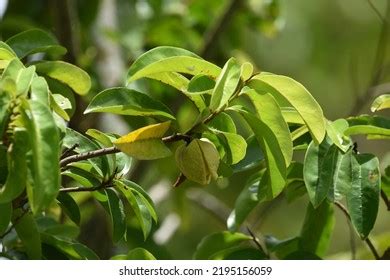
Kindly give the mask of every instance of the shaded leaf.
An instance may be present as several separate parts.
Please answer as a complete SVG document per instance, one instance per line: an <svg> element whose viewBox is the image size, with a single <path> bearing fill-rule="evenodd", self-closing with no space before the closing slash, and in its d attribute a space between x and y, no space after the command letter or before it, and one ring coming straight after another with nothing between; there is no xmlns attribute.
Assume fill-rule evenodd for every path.
<svg viewBox="0 0 390 280"><path fill-rule="evenodd" d="M19 58L23 58L28 55L42 52L58 56L65 54L67 51L64 47L60 46L55 38L51 35L39 29L32 29L17 34L7 40L6 42L15 52Z"/></svg>
<svg viewBox="0 0 390 280"><path fill-rule="evenodd" d="M62 209L66 214L76 225L80 225L80 222L81 218L79 206L70 194L62 192L60 192L56 198L59 204Z"/></svg>
<svg viewBox="0 0 390 280"><path fill-rule="evenodd" d="M193 257L196 260L204 260L213 259L214 256L219 253L219 252L238 245L243 242L251 239L252 238L241 233L233 233L225 231L223 232L214 233L203 238L199 244L198 244L197 248Z"/></svg>
<svg viewBox="0 0 390 280"><path fill-rule="evenodd" d="M300 237L300 247L302 251L314 254L318 256L324 256L328 248L333 231L335 223L335 221L333 205L325 201L315 209L310 203L308 205L304 222L301 232Z"/></svg>
<svg viewBox="0 0 390 280"><path fill-rule="evenodd" d="M352 171L352 184L351 189L346 196L347 200L347 205L354 227L362 238L367 237L375 223L378 211L379 203L380 181L379 161L375 156L368 154L354 154L351 161Z"/></svg>
<svg viewBox="0 0 390 280"><path fill-rule="evenodd" d="M143 248L136 248L134 249L129 251L127 255L117 255L112 257L111 260L156 260L156 259L150 252Z"/></svg>
<svg viewBox="0 0 390 280"><path fill-rule="evenodd" d="M215 86L215 81L208 76L204 75L195 75L190 81L187 88L187 93L192 95L197 94L211 94L212 91Z"/></svg>
<svg viewBox="0 0 390 280"><path fill-rule="evenodd" d="M350 135L363 134L369 135L370 134L377 136L381 136L390 137L390 123L388 119L383 117L377 116L362 115L358 117L352 117L347 119L350 127L345 131L345 135L350 136Z"/></svg>
<svg viewBox="0 0 390 280"><path fill-rule="evenodd" d="M111 218L112 228L112 236L113 240L115 243L121 240L124 235L125 235L126 231L126 225L124 209L122 201L120 199L115 191L111 189L105 189L105 193L106 193L108 199L107 204L109 212Z"/></svg>
<svg viewBox="0 0 390 280"><path fill-rule="evenodd" d="M344 119L338 119L338 120L331 122L328 121L327 126L327 135L338 148L344 152L346 152L351 148L352 144L352 140L348 137L344 135L345 131L347 130L349 126L348 122Z"/></svg>
<svg viewBox="0 0 390 280"><path fill-rule="evenodd" d="M170 119L175 119L175 118L167 107L162 103L152 98L145 94L126 88L112 88L103 91L96 95L92 100L85 111L84 114L95 112L105 112L123 115L143 116L160 117L164 117Z"/></svg>
<svg viewBox="0 0 390 280"><path fill-rule="evenodd" d="M10 202L6 202L8 203L0 203L0 211L1 215L0 224L0 236L7 230L9 225L11 221L12 213L12 203Z"/></svg>

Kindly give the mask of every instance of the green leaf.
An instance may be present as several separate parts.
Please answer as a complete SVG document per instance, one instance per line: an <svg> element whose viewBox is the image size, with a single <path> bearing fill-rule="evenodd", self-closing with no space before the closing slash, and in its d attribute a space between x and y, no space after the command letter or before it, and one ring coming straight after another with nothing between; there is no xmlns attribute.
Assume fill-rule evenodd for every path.
<svg viewBox="0 0 390 280"><path fill-rule="evenodd" d="M156 260L156 259L150 252L143 248L136 248L134 249L129 251L127 255L117 255L112 257L111 260Z"/></svg>
<svg viewBox="0 0 390 280"><path fill-rule="evenodd" d="M96 170L90 163L86 163L79 162L75 163L69 164L67 170L64 171L60 174L62 175L70 177L78 183L85 187L91 187L99 185L102 181L102 176L101 178L100 174L96 174Z"/></svg>
<svg viewBox="0 0 390 280"><path fill-rule="evenodd" d="M305 123L301 116L297 111L297 110L292 107L280 107L283 117L287 123L304 125Z"/></svg>
<svg viewBox="0 0 390 280"><path fill-rule="evenodd" d="M4 42L0 41L0 60L3 60L8 61L14 59L12 58L16 58L16 55L14 51ZM0 68L1 70L1 66Z"/></svg>
<svg viewBox="0 0 390 280"><path fill-rule="evenodd" d="M325 201L315 209L309 202L306 212L304 223L301 231L300 246L301 250L307 252L312 253L318 256L324 256L328 248L335 223L334 211L333 206Z"/></svg>
<svg viewBox="0 0 390 280"><path fill-rule="evenodd" d="M33 78L35 75L35 66L30 66L27 68L23 69L19 71L18 76L16 80L17 88L17 94L20 95L26 95L28 90L29 90L32 80L33 82Z"/></svg>
<svg viewBox="0 0 390 280"><path fill-rule="evenodd" d="M56 236L41 232L42 243L49 245L55 248L67 256L68 258L76 260L98 260L99 258L93 251L84 245L75 241L66 239L60 238Z"/></svg>
<svg viewBox="0 0 390 280"><path fill-rule="evenodd" d="M267 165L267 170L260 183L258 197L259 201L265 200L269 200L277 196L284 188L286 181L286 166L284 156L281 150L275 135L269 127L269 126L251 114L244 112L240 112L251 128L264 153Z"/></svg>
<svg viewBox="0 0 390 280"><path fill-rule="evenodd" d="M86 95L91 87L91 80L88 74L83 70L71 64L61 61L46 61L44 62L39 62L35 64L37 72L59 81L69 86L75 92L81 95Z"/></svg>
<svg viewBox="0 0 390 280"><path fill-rule="evenodd" d="M293 145L292 140L288 126L284 119L279 106L276 101L271 94L265 92L261 93L254 90L249 90L244 93L249 97L252 102L256 110L256 114L262 122L266 124L275 136L275 139L284 157L286 165L287 167L289 165L292 159L293 151Z"/></svg>
<svg viewBox="0 0 390 280"><path fill-rule="evenodd" d="M333 122L327 122L327 135L332 141L341 151L346 152L349 150L352 145L352 141L351 138L344 135L349 126L348 122L344 119L339 119Z"/></svg>
<svg viewBox="0 0 390 280"><path fill-rule="evenodd" d="M354 154L351 161L352 171L352 184L350 192L346 195L347 201L347 205L354 227L363 239L367 237L374 225L377 216L379 203L380 181L379 160L374 156L370 154Z"/></svg>
<svg viewBox="0 0 390 280"><path fill-rule="evenodd" d="M27 256L31 259L41 259L42 252L41 245L41 241L37 226L35 220L33 216L30 212L24 213L22 209L18 208L14 209L12 217L12 222L18 236L22 242L24 246Z"/></svg>
<svg viewBox="0 0 390 280"><path fill-rule="evenodd" d="M7 159L8 175L4 186L0 188L0 203L7 203L18 197L25 190L27 177L27 161L26 154L29 148L29 143L28 141L30 136L25 129L18 128L14 130L13 137L13 141L8 149L7 154Z"/></svg>
<svg viewBox="0 0 390 280"><path fill-rule="evenodd" d="M52 108L54 112L64 119L65 121L69 121L70 119L69 115L68 114L65 110L67 109L71 109L71 104L69 100L65 97L59 94L49 94L50 103L50 107Z"/></svg>
<svg viewBox="0 0 390 280"><path fill-rule="evenodd" d="M27 185L27 193L31 207L34 213L37 213L50 205L57 195L60 187L59 155L60 151L59 142L59 137L57 128L51 112L45 105L38 101L34 100L30 100L29 103L30 115L25 117L32 149L32 154L29 168L31 171L33 182Z"/></svg>
<svg viewBox="0 0 390 280"><path fill-rule="evenodd" d="M371 106L371 111L374 112L385 109L389 109L390 107L390 94L385 94L378 96L373 102Z"/></svg>
<svg viewBox="0 0 390 280"><path fill-rule="evenodd" d="M250 237L241 233L234 233L223 231L225 232L220 232L209 235L203 238L199 244L198 244L197 248L193 257L196 260L204 260L213 259L215 255L222 251L240 244L244 241L250 240Z"/></svg>
<svg viewBox="0 0 390 280"><path fill-rule="evenodd" d="M218 133L218 137L223 140L222 141L226 154L226 162L229 164L235 164L241 161L245 156L246 152L247 144L245 140L241 135L233 133L223 132L222 133Z"/></svg>
<svg viewBox="0 0 390 280"><path fill-rule="evenodd" d="M387 166L381 178L381 188L389 198L390 194L390 166Z"/></svg>
<svg viewBox="0 0 390 280"><path fill-rule="evenodd" d="M7 230L11 221L12 213L12 203L10 202L6 202L8 203L0 203L0 211L1 215L0 224L0 236Z"/></svg>
<svg viewBox="0 0 390 280"><path fill-rule="evenodd" d="M211 97L210 105L209 107L212 112L220 110L224 106L225 106L236 90L240 80L240 67L234 58L230 58L226 63L216 81L216 84L212 92Z"/></svg>
<svg viewBox="0 0 390 280"><path fill-rule="evenodd" d="M88 138L78 132L71 129L67 127L65 137L63 140L63 146L69 149L76 144L79 145L73 150L78 154L99 149L100 147L95 143ZM97 173L102 177L107 173L108 163L106 157L100 157L94 158L88 160L89 163L91 163Z"/></svg>
<svg viewBox="0 0 390 280"><path fill-rule="evenodd" d="M241 66L240 73L241 79L244 81L246 81L250 79L251 78L253 74L254 68L252 64L248 62L244 62Z"/></svg>
<svg viewBox="0 0 390 280"><path fill-rule="evenodd" d="M268 73L266 74L260 74L253 77L248 83L249 86L259 92L267 92L272 94L276 98L282 98L290 103L300 115L309 129L314 141L317 143L321 143L325 136L326 125L322 110L320 106L317 102L302 84L288 77Z"/></svg>
<svg viewBox="0 0 390 280"><path fill-rule="evenodd" d="M193 75L203 74L214 78L218 76L220 72L220 68L217 66L202 59L193 53L183 49L174 47L157 47L145 53L138 58L129 69L127 76L127 84L141 78L148 78L157 79L154 75L165 72L175 72ZM169 84L169 80L172 76L165 77L158 75L158 80Z"/></svg>
<svg viewBox="0 0 390 280"><path fill-rule="evenodd" d="M8 127L8 123L11 112L10 103L11 105L11 97L12 95L4 89L4 80L1 80L0 83L0 135L4 135L4 133L7 127ZM15 83L10 79L5 79L9 82L5 82L7 83L10 82L12 87L16 88Z"/></svg>
<svg viewBox="0 0 390 280"><path fill-rule="evenodd" d="M34 100L38 101L47 106L49 105L49 90L48 85L46 81L43 77L35 77L32 82L31 87L31 99Z"/></svg>
<svg viewBox="0 0 390 280"><path fill-rule="evenodd" d="M207 124L208 128L218 131L233 133L236 133L236 127L234 122L232 118L227 114L223 112L222 112L217 115L209 122Z"/></svg>
<svg viewBox="0 0 390 280"><path fill-rule="evenodd" d="M175 158L177 166L187 179L196 182L200 184L205 185L210 183L211 179L216 179L218 176L217 172L220 160L218 152L213 144L207 141L202 140L198 139L195 139L187 146L184 144L178 147L175 154Z"/></svg>
<svg viewBox="0 0 390 280"><path fill-rule="evenodd" d="M287 260L320 260L322 259L318 256L312 253L303 251L296 251L289 254L282 259Z"/></svg>
<svg viewBox="0 0 390 280"><path fill-rule="evenodd" d="M362 115L358 117L352 117L347 119L350 127L345 130L345 135L349 136L352 135L362 134L379 136L390 137L390 121L386 118L378 116Z"/></svg>
<svg viewBox="0 0 390 280"><path fill-rule="evenodd" d="M161 138L166 133L170 126L170 121L167 122L150 125L141 128L131 132L129 134L125 135L114 141L115 146L119 148L123 152L132 157L142 160L150 160L167 157L171 155L171 151L163 142Z"/></svg>
<svg viewBox="0 0 390 280"><path fill-rule="evenodd" d="M19 58L23 58L28 55L36 53L47 53L51 55L59 56L63 55L67 52L65 48L59 45L56 39L51 35L41 30L37 29L32 29L17 34L7 40L6 42L15 52Z"/></svg>
<svg viewBox="0 0 390 280"><path fill-rule="evenodd" d="M114 242L116 243L122 239L126 232L126 223L124 209L122 201L120 199L115 191L111 189L105 189L105 195L106 193L108 199L107 204L109 212L111 218L112 230L112 237Z"/></svg>
<svg viewBox="0 0 390 280"><path fill-rule="evenodd" d="M195 75L190 81L187 87L187 94L193 95L196 94L211 94L212 91L215 86L215 81L208 76L204 75Z"/></svg>
<svg viewBox="0 0 390 280"><path fill-rule="evenodd" d="M151 214L148 207L145 203L141 196L131 189L127 187L123 182L119 181L115 181L116 189L124 195L132 208L135 214L143 232L144 239L145 241L150 233L152 225L152 219Z"/></svg>
<svg viewBox="0 0 390 280"><path fill-rule="evenodd" d="M351 151L344 154L334 145L331 142L330 138L326 137L320 145L317 145L313 142L310 143L305 156L304 167L304 179L311 203L315 208L319 206L328 195L331 200L340 200L348 191L351 183L350 162Z"/></svg>
<svg viewBox="0 0 390 280"><path fill-rule="evenodd" d="M247 145L246 153L244 159L243 159L239 162L237 164L233 165L233 169L235 173L244 171L258 167L263 159L264 161L264 156L256 138L254 134L246 139Z"/></svg>
<svg viewBox="0 0 390 280"><path fill-rule="evenodd" d="M229 250L223 255L222 256L224 260L263 260L268 259L267 255L262 251L256 248L246 247L237 247L239 248L234 248L234 250Z"/></svg>
<svg viewBox="0 0 390 280"><path fill-rule="evenodd" d="M157 101L145 94L130 89L117 87L105 90L96 95L92 100L84 113L101 112L105 112L123 115L141 116L162 117L174 120L175 118L167 107L161 102Z"/></svg>
<svg viewBox="0 0 390 280"><path fill-rule="evenodd" d="M81 216L80 214L80 210L77 203L76 202L70 194L62 192L60 192L56 198L59 204L59 205L66 214L76 225L80 225Z"/></svg>
<svg viewBox="0 0 390 280"><path fill-rule="evenodd" d="M287 256L296 251L299 250L300 241L299 237L290 238L285 240L279 240L272 236L267 236L265 237L265 241L268 251L274 253L280 259L285 259Z"/></svg>
<svg viewBox="0 0 390 280"><path fill-rule="evenodd" d="M18 78L18 76L21 70L25 69L24 65L23 65L19 59L15 58L9 62L9 63L2 74L1 78L4 79L7 77L9 77L13 79L16 82Z"/></svg>
<svg viewBox="0 0 390 280"><path fill-rule="evenodd" d="M258 186L261 179L261 175L256 174L256 176L251 178L246 184L244 188L241 192L237 198L235 202L234 209L229 216L227 222L227 226L230 231L237 231L241 225L245 220L250 213L258 204Z"/></svg>

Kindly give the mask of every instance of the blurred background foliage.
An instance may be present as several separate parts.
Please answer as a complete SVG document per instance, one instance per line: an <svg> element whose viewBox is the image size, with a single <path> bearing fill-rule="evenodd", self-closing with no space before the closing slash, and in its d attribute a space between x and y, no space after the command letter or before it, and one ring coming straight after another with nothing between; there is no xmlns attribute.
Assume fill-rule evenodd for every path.
<svg viewBox="0 0 390 280"><path fill-rule="evenodd" d="M23 30L37 27L52 32L68 50L65 59L80 66L90 73L93 80L93 90L84 100L76 99L77 109L69 125L82 133L93 126L106 132L125 133L146 124L144 119L133 117L118 117L106 114L84 116L82 113L88 101L98 92L107 87L124 85L126 70L139 55L155 46L168 45L186 48L221 66L232 55L242 61L251 61L259 70L288 75L304 84L320 103L327 118L332 119L368 112L368 107L374 96L389 92L390 73L388 39L390 13L385 0L228 0L37 0L0 0L0 37L5 39ZM79 239L97 252L100 257L107 258L136 247L144 247L160 259L190 259L202 236L226 229L226 219L252 170L224 179L204 188L188 182L175 189L171 187L179 172L170 158L151 162L138 162L128 176L147 189L156 204L159 216L159 224L154 226L153 233L145 242L135 220L129 227L127 240L113 246L108 227L109 219L94 201L80 194L77 198L82 204L82 227ZM298 235L303 222L307 201L306 196L289 203L283 194L273 202L259 205L253 212L246 224L259 238L269 235L279 239L286 239ZM178 114L178 126L184 130L195 117L195 108L172 89L153 81L140 81L131 86L164 102ZM351 232L343 214L336 211L337 224L327 258L371 258L362 242ZM372 236L380 251L390 246L390 218L382 204ZM373 141L357 138L359 150L377 154L384 167L390 163L389 141Z"/></svg>

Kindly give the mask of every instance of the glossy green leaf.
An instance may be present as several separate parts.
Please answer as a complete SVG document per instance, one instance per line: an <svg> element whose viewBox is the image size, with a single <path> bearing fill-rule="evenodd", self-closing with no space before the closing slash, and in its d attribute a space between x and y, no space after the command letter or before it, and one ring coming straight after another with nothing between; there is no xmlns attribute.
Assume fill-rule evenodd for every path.
<svg viewBox="0 0 390 280"><path fill-rule="evenodd" d="M350 157L351 151L344 154L331 142L330 138L326 138L320 145L316 145L314 142L310 143L305 156L304 167L304 179L311 203L315 208L319 206L324 199L328 196L333 200L340 200L348 191L351 180L350 165Z"/></svg>
<svg viewBox="0 0 390 280"><path fill-rule="evenodd" d="M47 53L53 55L59 56L64 54L67 52L65 48L59 45L56 39L51 35L47 33L42 30L36 29L32 29L17 34L7 40L6 42L15 52L19 58L23 58L28 55L36 53Z"/></svg>
<svg viewBox="0 0 390 280"><path fill-rule="evenodd" d="M61 238L45 233L41 233L42 243L52 246L64 254L70 259L79 260L98 260L99 258L93 251L84 245L75 241Z"/></svg>
<svg viewBox="0 0 390 280"><path fill-rule="evenodd" d="M345 131L345 135L349 136L352 135L362 134L369 135L369 134L387 137L390 137L390 123L388 119L383 117L377 116L362 115L358 117L352 117L347 119L350 127Z"/></svg>
<svg viewBox="0 0 390 280"><path fill-rule="evenodd" d="M105 189L105 192L107 196L108 200L107 205L108 205L109 213L111 218L112 230L112 236L113 240L115 243L121 240L124 235L125 235L126 231L126 223L124 209L122 201L120 199L115 191L111 189Z"/></svg>
<svg viewBox="0 0 390 280"><path fill-rule="evenodd" d="M390 107L390 94L385 94L378 96L373 102L371 106L371 111L374 112L385 109L389 109Z"/></svg>
<svg viewBox="0 0 390 280"><path fill-rule="evenodd" d="M256 110L256 113L262 122L266 124L275 136L275 138L284 157L286 165L287 166L289 165L292 159L293 151L293 146L291 137L289 129L287 124L283 117L279 106L276 101L271 94L264 92L257 92L254 90L250 90L245 92L252 102Z"/></svg>
<svg viewBox="0 0 390 280"><path fill-rule="evenodd" d="M195 54L184 49L173 47L157 47L141 55L132 65L129 69L127 76L127 84L141 78L155 78L153 75L164 72L175 72L193 75L204 74L213 77L217 77L220 72L220 68L213 64L204 60ZM159 81L166 82L165 77L159 76Z"/></svg>
<svg viewBox="0 0 390 280"><path fill-rule="evenodd" d="M207 124L208 127L213 130L227 132L232 133L236 133L236 127L234 122L232 118L227 114L223 112L222 112L217 115L209 122Z"/></svg>
<svg viewBox="0 0 390 280"><path fill-rule="evenodd" d="M112 147L113 145L112 141L116 140L116 138L111 138L106 134L98 130L94 129L88 129L85 134L96 140L101 147L104 148L108 147ZM116 155L114 154L108 154L110 155L106 155L108 170L107 174L113 174L116 170Z"/></svg>
<svg viewBox="0 0 390 280"><path fill-rule="evenodd" d="M70 116L69 115L65 110L67 109L71 109L71 104L69 100L65 97L59 94L49 94L50 106L56 114L57 114L61 117L66 121L68 121L70 120Z"/></svg>
<svg viewBox="0 0 390 280"><path fill-rule="evenodd" d="M214 256L219 253L219 252L238 245L243 242L251 239L252 238L241 233L234 233L223 231L225 232L220 232L209 235L203 238L199 244L198 244L197 248L193 257L196 260L204 260L213 259Z"/></svg>
<svg viewBox="0 0 390 280"><path fill-rule="evenodd" d="M158 117L163 117L169 119L175 119L175 118L167 107L162 103L152 98L145 94L126 88L112 88L103 91L95 96L84 113L101 112L105 112L123 115L143 116Z"/></svg>
<svg viewBox="0 0 390 280"><path fill-rule="evenodd" d="M26 154L29 148L29 135L25 129L18 128L14 130L13 137L13 141L9 148L8 148L6 160L7 160L8 175L5 183L3 187L0 187L0 203L7 203L18 197L25 190L27 177L27 158ZM5 160L5 158L1 160Z"/></svg>
<svg viewBox="0 0 390 280"><path fill-rule="evenodd" d="M150 125L140 128L125 135L114 141L115 146L119 148L121 151L130 156L142 160L150 160L167 157L171 155L170 149L166 146L162 140L163 135L167 132L170 126L170 121L167 122Z"/></svg>
<svg viewBox="0 0 390 280"><path fill-rule="evenodd" d="M152 218L148 208L143 199L135 192L131 189L127 187L120 181L116 181L116 189L124 195L132 208L136 216L141 228L145 241L150 233L152 225Z"/></svg>
<svg viewBox="0 0 390 280"><path fill-rule="evenodd" d="M286 182L286 166L284 156L281 150L275 135L269 127L269 126L253 115L245 112L240 112L251 128L263 151L267 165L267 170L260 183L259 190L259 201L264 199L267 200L274 198L283 190Z"/></svg>
<svg viewBox="0 0 390 280"><path fill-rule="evenodd" d="M33 78L35 74L35 66L30 66L27 68L23 69L19 71L18 76L16 80L17 88L17 93L20 95L26 95L28 91L33 80Z"/></svg>
<svg viewBox="0 0 390 280"><path fill-rule="evenodd" d="M7 230L11 221L12 213L12 203L10 202L6 202L8 203L0 203L0 211L1 215L0 224L0 236Z"/></svg>
<svg viewBox="0 0 390 280"><path fill-rule="evenodd" d="M21 70L25 69L24 65L22 63L19 59L15 58L9 62L9 63L2 74L2 79L6 79L4 78L8 77L12 78L16 83L19 74Z"/></svg>
<svg viewBox="0 0 390 280"><path fill-rule="evenodd" d="M230 231L237 231L241 225L254 208L258 205L258 186L261 179L261 175L257 175L249 180L237 198L235 202L234 209L229 216L227 222L227 226Z"/></svg>
<svg viewBox="0 0 390 280"><path fill-rule="evenodd" d="M224 106L225 106L236 90L240 80L240 67L234 58L232 58L227 61L220 74L216 80L216 84L211 94L210 106L209 107L212 112L220 110Z"/></svg>
<svg viewBox="0 0 390 280"><path fill-rule="evenodd" d="M326 125L322 110L320 106L317 102L302 84L288 77L268 73L266 74L259 74L252 78L248 83L249 86L259 92L268 92L278 98L283 98L289 102L301 116L308 128L313 138L316 143L321 143L325 136Z"/></svg>
<svg viewBox="0 0 390 280"><path fill-rule="evenodd" d="M283 117L287 123L298 124L304 125L305 123L298 111L292 107L281 107L281 110Z"/></svg>
<svg viewBox="0 0 390 280"><path fill-rule="evenodd" d="M79 145L73 150L77 153L84 153L90 151L99 149L99 146L88 138L78 132L71 129L67 127L65 137L63 140L63 146L68 149L72 147L76 144ZM99 175L103 177L107 172L108 165L106 157L99 157L93 158L88 160L93 166L95 170Z"/></svg>
<svg viewBox="0 0 390 280"><path fill-rule="evenodd" d="M272 236L266 236L265 239L265 243L269 252L274 253L278 258L279 259L284 259L289 255L298 250L299 250L300 240L300 238L298 237L291 238L283 240L279 240Z"/></svg>
<svg viewBox="0 0 390 280"><path fill-rule="evenodd" d="M248 80L252 77L254 70L254 68L252 64L248 62L244 62L241 66L240 73L241 78L243 81L247 81Z"/></svg>
<svg viewBox="0 0 390 280"><path fill-rule="evenodd" d="M45 79L41 77L37 77L33 79L31 86L31 99L34 100L38 101L47 106L49 105L49 90L48 85Z"/></svg>
<svg viewBox="0 0 390 280"><path fill-rule="evenodd" d="M58 200L59 205L66 214L76 225L80 225L80 222L81 218L79 206L70 194L64 192L60 192L56 199Z"/></svg>
<svg viewBox="0 0 390 280"><path fill-rule="evenodd" d="M69 86L75 92L81 95L86 95L91 87L91 80L88 74L83 70L73 65L66 62L60 61L47 61L43 62L39 62L35 64L37 72L59 81Z"/></svg>
<svg viewBox="0 0 390 280"><path fill-rule="evenodd" d="M218 176L217 172L220 160L218 152L213 144L207 141L202 140L198 139L194 139L188 146L184 144L178 147L175 154L175 158L177 166L187 179L196 182L200 184L205 185L210 183L211 179L216 179Z"/></svg>
<svg viewBox="0 0 390 280"><path fill-rule="evenodd" d="M346 196L347 200L347 205L354 227L362 238L366 238L372 229L375 223L378 211L380 187L380 181L379 160L374 156L370 154L354 154L351 161L352 171L352 184L351 189Z"/></svg>
<svg viewBox="0 0 390 280"><path fill-rule="evenodd" d="M211 78L209 76L203 75L195 75L190 81L187 87L187 94L195 95L196 94L211 94L212 91L215 86L215 81Z"/></svg>
<svg viewBox="0 0 390 280"><path fill-rule="evenodd" d="M222 142L225 149L226 155L226 162L229 164L235 164L241 161L245 156L246 152L247 144L245 140L241 135L233 133L224 132L222 133L218 133L218 138L222 138Z"/></svg>
<svg viewBox="0 0 390 280"><path fill-rule="evenodd" d="M40 235L34 218L30 212L24 213L22 209L18 208L19 209L14 209L12 217L12 222L18 236L22 242L27 255L31 259L41 259L42 252Z"/></svg>
<svg viewBox="0 0 390 280"><path fill-rule="evenodd" d="M143 248L136 248L134 249L129 251L127 255L117 255L111 258L111 260L156 260L156 259L150 252Z"/></svg>
<svg viewBox="0 0 390 280"><path fill-rule="evenodd" d="M247 151L244 158L239 162L237 164L233 165L233 170L235 173L244 171L258 167L264 159L264 157L263 153L255 136L253 135L246 139L247 145Z"/></svg>
<svg viewBox="0 0 390 280"><path fill-rule="evenodd" d="M325 201L315 209L309 202L306 212L305 220L301 232L300 237L300 250L307 252L312 253L318 256L324 256L329 246L335 223L335 221L333 205Z"/></svg>
<svg viewBox="0 0 390 280"><path fill-rule="evenodd" d="M328 136L337 147L344 152L348 152L346 151L349 150L352 145L352 140L348 137L344 135L349 126L348 122L344 119L338 119L338 120L331 122L327 121L327 134Z"/></svg>
<svg viewBox="0 0 390 280"><path fill-rule="evenodd" d="M0 60L4 60L7 61L11 60L17 56L10 46L9 46L4 42L0 41Z"/></svg>
<svg viewBox="0 0 390 280"><path fill-rule="evenodd" d="M59 137L57 128L51 112L48 107L36 100L29 100L29 107L31 114L26 118L28 131L32 149L32 155L31 162L29 167L31 171L33 182L27 185L27 192L30 204L31 207L34 213L37 213L51 204L57 195L60 187L59 155L60 153Z"/></svg>

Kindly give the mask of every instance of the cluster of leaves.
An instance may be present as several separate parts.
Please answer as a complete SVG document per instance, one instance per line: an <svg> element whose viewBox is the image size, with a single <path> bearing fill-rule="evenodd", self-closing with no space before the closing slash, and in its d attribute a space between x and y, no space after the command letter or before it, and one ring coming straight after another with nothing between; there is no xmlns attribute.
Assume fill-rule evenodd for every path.
<svg viewBox="0 0 390 280"><path fill-rule="evenodd" d="M30 54L44 52L47 58L62 54L65 50L51 37L39 30L32 30L15 36L0 44L1 88L0 118L2 141L0 146L2 154L0 186L1 234L15 228L17 235L8 234L3 236L3 246L11 256L24 251L29 258L96 258L95 253L74 240L80 220L79 203L68 193L87 192L106 209L111 218L113 242L118 242L125 236L128 216L123 200L132 208L146 239L157 216L152 201L141 187L125 178L133 160L152 160L173 156L180 174L175 186L187 179L204 186L214 180L248 170L253 170L253 174L237 199L234 210L227 221L228 232L215 233L203 239L194 255L195 259L266 259L272 253L279 258L319 258L325 254L334 225L333 207L345 199L347 203L346 212L363 240L367 237L374 225L378 210L381 179L378 160L374 155L356 153L350 135L363 134L375 139L390 137L390 120L377 116L362 116L330 121L325 118L320 106L303 85L288 77L265 72L257 73L250 63L239 64L233 57L221 68L184 49L172 47L157 47L140 56L129 68L127 78L128 87L107 88L93 98L85 113L105 112L147 118L154 123L120 136L91 129L83 135L66 127L72 107L72 93L85 94L90 86L88 75L77 67L60 61L38 61ZM261 202L274 200L283 191L293 199L307 193L310 200L300 237L284 241L267 238L265 251L254 235L249 236L238 232L253 208ZM130 88L132 83L143 78L157 80L174 88L191 101L198 114L196 119L187 129L179 128L175 115L167 106L145 94ZM59 208L73 221L72 230L49 215ZM114 259L135 258L154 258L146 250L136 249ZM377 98L373 105L373 111L389 107L389 95ZM306 151L304 162L300 163L293 160L294 151ZM77 183L78 187L60 188L65 176ZM20 60L29 59L27 69Z"/></svg>

